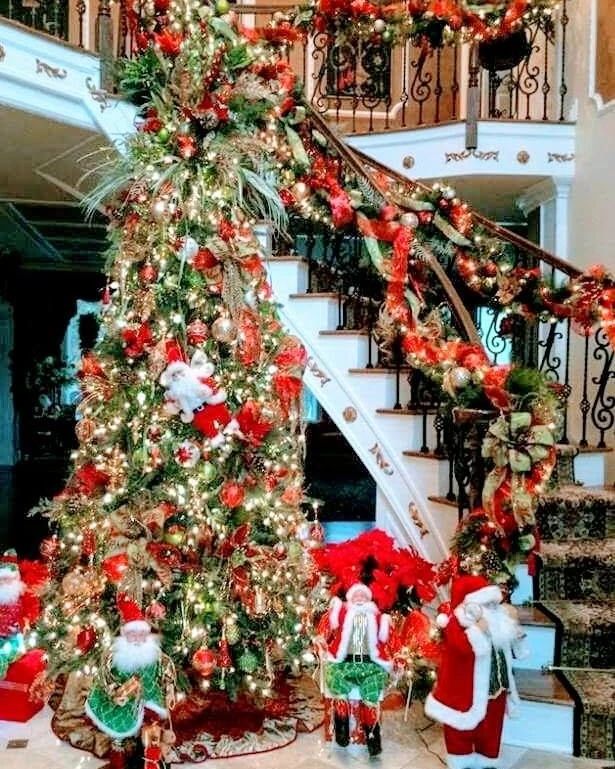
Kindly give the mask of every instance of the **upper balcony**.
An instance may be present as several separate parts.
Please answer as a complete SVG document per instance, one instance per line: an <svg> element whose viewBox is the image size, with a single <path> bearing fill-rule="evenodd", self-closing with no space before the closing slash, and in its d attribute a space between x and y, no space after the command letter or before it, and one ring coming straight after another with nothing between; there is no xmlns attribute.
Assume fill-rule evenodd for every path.
<svg viewBox="0 0 615 769"><path fill-rule="evenodd" d="M537 179L546 176L571 177L574 172L574 103L567 86L567 32L569 9L565 1L550 15L540 15L524 30L512 36L499 50L480 44L387 43L381 39L367 42L347 35L339 39L317 31L288 49L288 58L304 83L313 107L350 139L351 143L397 171L419 178L481 174L514 175ZM131 114L118 115L123 109L109 91L112 58L132 50L131 32L124 0L0 0L0 79L11 82L11 89L1 88L0 102L62 119L53 100L73 99L72 123L113 135L127 130ZM235 5L247 26L263 28L287 5L258 5ZM34 29L39 35L28 45L23 39ZM32 93L32 87L45 93L43 100ZM19 98L16 85L29 86Z"/></svg>

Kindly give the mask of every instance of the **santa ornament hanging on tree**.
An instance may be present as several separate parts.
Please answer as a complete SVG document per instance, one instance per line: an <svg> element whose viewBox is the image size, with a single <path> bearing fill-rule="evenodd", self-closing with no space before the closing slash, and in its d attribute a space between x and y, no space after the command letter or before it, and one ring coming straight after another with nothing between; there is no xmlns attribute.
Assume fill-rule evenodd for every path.
<svg viewBox="0 0 615 769"><path fill-rule="evenodd" d="M11 664L24 655L26 649L23 634L39 617L41 608L39 599L35 591L44 584L48 574L45 567L37 563L24 561L19 562L15 553L10 551L0 558L0 680L4 679Z"/></svg>
<svg viewBox="0 0 615 769"><path fill-rule="evenodd" d="M124 765L122 743L126 739L137 736L141 730L145 719L167 719L173 694L174 671L171 661L162 653L158 639L135 602L120 593L117 602L122 621L121 633L113 641L111 650L86 701L85 712L97 728L112 738L111 767L118 769Z"/></svg>
<svg viewBox="0 0 615 769"><path fill-rule="evenodd" d="M425 702L425 714L443 724L449 769L495 769L498 765L504 716L507 711L512 715L519 700L512 669L513 656L520 658L527 654L523 640L524 634L513 606L502 604L503 598L501 588L481 576L465 575L453 580L451 596L450 615L440 614L437 620L444 633L441 661L436 686Z"/></svg>

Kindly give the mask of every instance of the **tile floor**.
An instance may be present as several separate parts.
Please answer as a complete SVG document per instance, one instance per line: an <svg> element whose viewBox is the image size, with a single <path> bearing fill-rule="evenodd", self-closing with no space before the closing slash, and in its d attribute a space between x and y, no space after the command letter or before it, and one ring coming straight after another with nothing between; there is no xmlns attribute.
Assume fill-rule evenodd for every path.
<svg viewBox="0 0 615 769"><path fill-rule="evenodd" d="M370 761L363 751L343 750L323 743L321 732L308 735L300 735L296 742L288 747L271 753L228 760L211 760L206 763L207 769L361 769L368 766L377 769L444 769L444 752L440 727L427 721L422 715L412 715L409 723L403 723L402 712L386 713L384 732L384 752L379 758ZM45 709L27 724L18 724L0 721L0 769L99 769L104 763L57 740L49 728L51 711ZM509 746L504 746L501 769L600 769L606 762L584 760L566 756ZM29 740L26 748L9 748L9 740ZM184 769L197 766L185 764Z"/></svg>

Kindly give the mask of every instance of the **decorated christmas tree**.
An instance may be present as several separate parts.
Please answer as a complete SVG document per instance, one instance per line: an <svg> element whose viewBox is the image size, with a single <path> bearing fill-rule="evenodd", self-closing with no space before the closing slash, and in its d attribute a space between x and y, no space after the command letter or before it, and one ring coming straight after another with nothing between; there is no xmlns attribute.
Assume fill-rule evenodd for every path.
<svg viewBox="0 0 615 769"><path fill-rule="evenodd" d="M68 484L47 509L54 533L42 546L56 576L39 629L40 643L48 650L51 674L73 672L92 681L85 711L96 725L117 741L137 734L143 720L143 705L164 717L169 709L169 691L224 691L232 698L244 690L262 704L275 693L277 670L297 669L309 644L311 573L308 547L310 529L304 516L300 399L305 350L280 325L265 271L263 248L254 234L257 220L284 231L287 213L278 193L277 171L289 144L280 145L279 136L296 136L280 119L295 110L295 76L274 50L241 34L236 23L218 10L190 2L157 2L149 17L132 20L141 52L124 66L120 86L142 109L137 133L128 139L121 159L115 158L93 204L106 203L111 221L102 341L82 361L79 373L83 397L78 408L78 446Z"/></svg>

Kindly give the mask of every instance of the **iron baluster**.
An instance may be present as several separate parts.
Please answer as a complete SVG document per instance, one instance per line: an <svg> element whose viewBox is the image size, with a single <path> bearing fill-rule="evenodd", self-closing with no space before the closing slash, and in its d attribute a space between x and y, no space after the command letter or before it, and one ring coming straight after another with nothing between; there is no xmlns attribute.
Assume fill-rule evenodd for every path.
<svg viewBox="0 0 615 769"><path fill-rule="evenodd" d="M591 404L588 399L588 371L589 349L589 338L586 334L585 338L584 349L583 376L583 386L582 399L580 403L580 409L582 417L582 436L579 445L582 447L587 447L587 419Z"/></svg>
<svg viewBox="0 0 615 769"><path fill-rule="evenodd" d="M561 76L559 92L560 98L560 109L559 120L564 121L564 111L565 99L568 89L567 89L565 72L566 66L566 28L569 21L569 18L567 14L567 4L566 0L563 0L560 22L561 30L561 61L560 65L561 69Z"/></svg>
<svg viewBox="0 0 615 769"><path fill-rule="evenodd" d="M615 422L615 393L607 394L608 385L611 381L615 382L615 369L613 365L615 353L603 328L599 328L595 336L595 347L592 358L601 364L601 370L599 375L592 377L592 383L598 386L591 410L592 423L600 435L597 445L598 448L606 448L605 434L613 429Z"/></svg>

